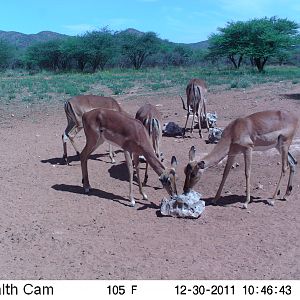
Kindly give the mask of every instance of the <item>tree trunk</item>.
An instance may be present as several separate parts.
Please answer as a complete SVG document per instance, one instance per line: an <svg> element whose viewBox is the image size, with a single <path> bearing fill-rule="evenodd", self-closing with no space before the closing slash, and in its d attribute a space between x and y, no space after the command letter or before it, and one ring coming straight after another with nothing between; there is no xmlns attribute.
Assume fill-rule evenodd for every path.
<svg viewBox="0 0 300 300"><path fill-rule="evenodd" d="M268 57L264 58L254 58L254 62L259 72L263 72L264 70L265 63L267 62Z"/></svg>
<svg viewBox="0 0 300 300"><path fill-rule="evenodd" d="M235 69L238 69L238 67L234 57L234 55L229 55L228 57L232 63L234 65Z"/></svg>
<svg viewBox="0 0 300 300"><path fill-rule="evenodd" d="M240 55L238 62L238 69L240 67L243 57L243 55Z"/></svg>

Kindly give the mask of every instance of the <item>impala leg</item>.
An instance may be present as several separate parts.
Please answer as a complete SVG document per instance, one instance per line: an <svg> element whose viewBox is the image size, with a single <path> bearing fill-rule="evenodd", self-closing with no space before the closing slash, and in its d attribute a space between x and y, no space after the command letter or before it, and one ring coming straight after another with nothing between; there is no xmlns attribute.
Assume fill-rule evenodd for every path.
<svg viewBox="0 0 300 300"><path fill-rule="evenodd" d="M143 190L143 186L141 182L140 174L139 161L139 156L135 154L134 155L134 163L136 171L138 182L140 194L141 194L144 200L148 200L148 198L146 194L145 194ZM144 183L146 180L146 175L148 179L148 175L145 172L145 176ZM146 172L147 172L148 165L148 163L146 163Z"/></svg>
<svg viewBox="0 0 300 300"><path fill-rule="evenodd" d="M65 133L65 131L62 136L63 150L63 161L68 165L69 165L67 153L67 142L68 138Z"/></svg>
<svg viewBox="0 0 300 300"><path fill-rule="evenodd" d="M201 113L198 112L197 114L198 120L199 130L199 134L200 138L202 138L202 134L201 119Z"/></svg>
<svg viewBox="0 0 300 300"><path fill-rule="evenodd" d="M191 127L191 134L193 132L194 126L195 112L193 112L193 115Z"/></svg>
<svg viewBox="0 0 300 300"><path fill-rule="evenodd" d="M183 133L183 138L185 136L187 124L189 119L190 113L189 109L186 117L186 120Z"/></svg>
<svg viewBox="0 0 300 300"><path fill-rule="evenodd" d="M76 127L76 124L71 120L70 120L62 136L63 148L63 158L66 163L66 164L70 164L68 162L67 149L67 141L69 140L71 141L70 137L70 133L74 131Z"/></svg>
<svg viewBox="0 0 300 300"><path fill-rule="evenodd" d="M144 187L147 183L148 177L148 164L149 166L148 162L146 162L145 173L144 178L143 185Z"/></svg>
<svg viewBox="0 0 300 300"><path fill-rule="evenodd" d="M222 180L219 187L215 197L213 201L213 204L216 204L219 199L221 195L222 190L228 175L230 170L232 166L236 155L234 154L229 154L227 160L227 161L223 174Z"/></svg>
<svg viewBox="0 0 300 300"><path fill-rule="evenodd" d="M247 207L250 202L250 176L251 172L252 156L252 148L247 148L245 152L244 153L245 168L246 186L246 201L243 205L243 208L247 209Z"/></svg>
<svg viewBox="0 0 300 300"><path fill-rule="evenodd" d="M206 122L207 129L207 132L209 132L209 125L207 117L206 104L206 100L204 97L203 102L204 117Z"/></svg>
<svg viewBox="0 0 300 300"><path fill-rule="evenodd" d="M289 176L288 183L286 191L284 198L285 199L290 195L293 188L293 179L297 162L295 158L294 158L290 152L288 152L288 163L290 168L290 172Z"/></svg>
<svg viewBox="0 0 300 300"><path fill-rule="evenodd" d="M82 127L76 127L78 126L74 127L68 134L68 137L72 145L75 150L77 155L79 156L80 154L79 150L78 150L76 145L74 141L75 136L82 130ZM74 134L72 133L74 132ZM73 137L72 135L73 134Z"/></svg>
<svg viewBox="0 0 300 300"><path fill-rule="evenodd" d="M114 158L115 154L114 152L111 144L109 144L109 156L111 160L111 163L113 164L117 163L116 162Z"/></svg>
<svg viewBox="0 0 300 300"><path fill-rule="evenodd" d="M93 131L87 138L86 144L83 150L80 155L82 174L82 181L85 194L86 193L88 193L91 187L90 187L88 175L87 160L91 153L97 149L99 145L100 145L105 141L98 135L96 135Z"/></svg>
<svg viewBox="0 0 300 300"><path fill-rule="evenodd" d="M134 207L135 205L135 201L133 195L132 189L133 183L133 168L132 159L130 153L128 151L124 151L124 154L128 170L129 174L129 198L131 202L131 206Z"/></svg>
<svg viewBox="0 0 300 300"><path fill-rule="evenodd" d="M288 166L288 151L289 145L287 145L283 144L282 139L283 138L279 137L278 148L277 148L281 154L282 160L282 165L280 177L278 182L274 193L272 198L269 202L270 205L274 205L276 196L280 194L280 190L279 189L282 178L285 176ZM289 180L291 179L290 177Z"/></svg>
<svg viewBox="0 0 300 300"><path fill-rule="evenodd" d="M158 159L162 162L163 162L164 158L163 159L163 154L160 150L160 146L162 137L161 133L159 133L155 134L157 133L154 134L153 132L152 137L152 141L155 153ZM160 130L159 128L158 130Z"/></svg>

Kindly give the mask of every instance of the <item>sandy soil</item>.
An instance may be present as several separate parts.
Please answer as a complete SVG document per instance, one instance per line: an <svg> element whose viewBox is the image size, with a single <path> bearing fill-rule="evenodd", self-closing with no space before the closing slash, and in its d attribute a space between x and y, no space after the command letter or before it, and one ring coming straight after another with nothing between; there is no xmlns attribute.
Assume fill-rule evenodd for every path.
<svg viewBox="0 0 300 300"><path fill-rule="evenodd" d="M208 204L215 194L221 179L224 164L208 169L196 188L202 195L207 204L204 214L197 220L162 217L158 213L161 199L166 195L155 173L150 169L148 185L145 189L150 201L141 200L136 183L134 189L137 204L135 208L129 207L127 171L122 151L117 151L116 164L112 165L106 153L108 146L103 144L89 160L90 181L93 188L90 195L84 195L81 185L81 173L80 162L73 156L71 166L61 165L62 148L61 135L66 125L63 105L53 104L22 110L14 107L14 117L10 115L9 109L1 110L0 177L0 279L300 279L300 172L296 172L293 193L288 201L276 201L274 208L265 202L273 193L280 174L280 156L273 150L254 154L251 180L253 201L247 211L240 208L245 199L245 183L243 157L237 158L240 166L232 170L225 185L219 206ZM300 114L300 85L282 82L249 88L245 90L212 90L208 96L208 110L219 114L218 126L223 127L237 117L267 109L286 109ZM141 105L148 101L158 105L166 121L175 121L183 126L186 117L176 92L166 93L139 94L132 90L131 94L116 97L125 109L133 115ZM176 154L178 162L178 190L182 190L184 178L183 169L188 161L188 150L194 144L199 156L209 152L214 146L205 143L206 133L201 141L196 131L192 137L184 139L164 137L162 146L168 166L172 155ZM300 134L298 129L291 151L300 160ZM84 134L79 134L77 143L84 145ZM69 144L69 155L74 155L74 151Z"/></svg>

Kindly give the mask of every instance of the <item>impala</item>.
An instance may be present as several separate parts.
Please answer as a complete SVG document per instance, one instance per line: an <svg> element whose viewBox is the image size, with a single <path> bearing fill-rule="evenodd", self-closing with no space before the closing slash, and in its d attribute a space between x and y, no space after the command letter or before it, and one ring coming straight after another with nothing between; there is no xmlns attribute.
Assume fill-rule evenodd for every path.
<svg viewBox="0 0 300 300"><path fill-rule="evenodd" d="M158 159L162 160L163 161L162 153L160 151L160 147L162 136L162 126L161 128L162 121L162 117L160 113L156 108L156 107L150 104L144 104L137 112L135 118L141 121L145 127L148 133L153 146L154 151ZM144 178L143 185L146 185L148 178L148 163L146 160L146 165L145 174Z"/></svg>
<svg viewBox="0 0 300 300"><path fill-rule="evenodd" d="M201 123L205 120L207 129L209 128L207 121L206 103L207 103L206 96L207 90L207 86L205 82L201 79L192 79L188 84L186 88L187 106L186 108L183 98L180 96L182 101L183 109L187 111L187 115L184 130L183 136L185 136L186 129L189 117L192 111L193 117L191 127L191 132L193 132L195 115L198 117L199 130L199 134L202 139Z"/></svg>
<svg viewBox="0 0 300 300"><path fill-rule="evenodd" d="M137 179L138 177L139 190L144 199L147 199L147 195L143 191L142 185L140 180L139 165L139 155L143 155L152 168L157 173L162 184L169 194L173 195L177 194L175 178L175 167L177 164L176 158L172 156L171 168L167 170L155 154L148 134L145 128L141 122L121 112L105 109L96 109L83 114L83 124L86 137L86 144L80 155L82 172L82 180L85 193L89 193L90 187L88 176L87 161L90 154L100 145L105 141L117 145L123 149L129 173L129 196L132 207L136 204L132 192L133 172L133 168L132 159L136 169Z"/></svg>
<svg viewBox="0 0 300 300"><path fill-rule="evenodd" d="M79 152L75 144L74 139L77 133L83 128L82 119L82 115L86 112L92 110L96 108L103 108L110 109L118 111L122 111L121 107L116 100L110 97L106 97L93 95L80 95L74 97L67 101L65 103L64 107L68 123L66 128L62 136L63 146L63 152L64 150L63 158L68 165L67 146L66 141L69 140L73 146L78 156ZM109 145L109 156L112 163L115 163L114 156L111 145Z"/></svg>
<svg viewBox="0 0 300 300"><path fill-rule="evenodd" d="M282 165L280 177L273 195L272 199L268 201L270 205L274 205L275 196L280 194L280 183L289 166L290 170L287 188L284 198L288 197L291 193L293 186L293 178L297 162L289 151L289 148L296 131L298 122L298 118L292 114L286 111L271 111L258 112L250 115L243 118L239 118L230 123L224 130L221 139L211 152L199 161L195 160L195 147L191 148L189 154L189 162L185 169L186 178L184 185L184 193L188 192L196 183L199 179L204 170L217 164L223 159L228 156L222 179L213 203L216 203L220 197L223 186L237 154L241 153L244 155L246 184L246 201L242 206L246 209L250 201L250 175L253 150L264 151L275 147L281 155L281 163Z"/></svg>

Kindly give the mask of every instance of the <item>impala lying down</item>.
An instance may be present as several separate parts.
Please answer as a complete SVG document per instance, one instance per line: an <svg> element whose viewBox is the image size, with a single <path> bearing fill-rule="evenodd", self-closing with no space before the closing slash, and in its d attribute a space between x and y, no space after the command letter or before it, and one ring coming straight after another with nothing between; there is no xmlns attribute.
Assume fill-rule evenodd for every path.
<svg viewBox="0 0 300 300"><path fill-rule="evenodd" d="M80 156L81 161L83 186L86 193L90 190L87 165L87 161L90 154L100 145L105 141L117 145L123 149L129 173L129 197L133 207L135 202L132 191L133 171L132 158L136 170L140 192L145 200L148 198L144 192L140 179L139 164L139 155L143 155L152 168L157 173L162 184L169 194L173 195L177 194L175 178L175 170L176 160L174 156L172 159L172 167L167 170L155 154L148 134L145 128L141 122L131 117L124 113L106 109L96 109L84 114L82 119L86 138L86 144Z"/></svg>
<svg viewBox="0 0 300 300"><path fill-rule="evenodd" d="M297 162L289 151L289 148L297 128L298 118L292 114L286 111L263 111L255 113L243 118L239 118L232 122L224 129L221 139L211 152L203 158L199 160L195 160L195 147L191 148L189 154L189 162L185 169L186 178L184 185L184 192L189 192L199 180L204 170L217 164L223 159L228 156L221 183L214 200L214 204L220 197L223 186L237 154L241 153L244 155L245 165L246 187L246 201L242 207L246 208L250 201L250 175L253 150L264 151L275 147L281 155L282 165L281 174L270 204L274 206L274 199L280 192L279 188L282 177L285 175L289 165L290 170L287 188L284 198L290 195L292 190L292 182Z"/></svg>

